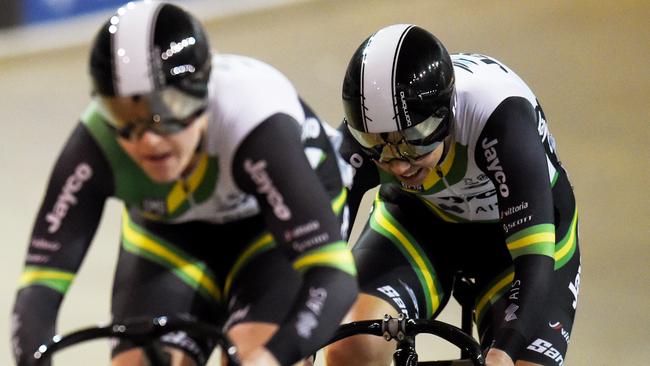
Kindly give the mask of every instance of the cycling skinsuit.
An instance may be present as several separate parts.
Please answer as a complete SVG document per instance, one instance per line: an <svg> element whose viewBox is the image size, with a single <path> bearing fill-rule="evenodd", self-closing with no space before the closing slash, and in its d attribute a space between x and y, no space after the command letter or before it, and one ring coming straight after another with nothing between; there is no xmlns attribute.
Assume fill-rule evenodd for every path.
<svg viewBox="0 0 650 366"><path fill-rule="evenodd" d="M120 249L113 290L112 311L113 320L164 315L185 315L212 323L225 324L226 329L242 321L276 322L281 326L266 347L285 365L317 350L332 334L356 295L356 273L353 258L343 238L342 225L347 214L345 181L351 181L351 171L336 152L342 138L336 130L324 124L302 103L291 83L275 69L259 61L236 55L215 55L209 87L208 127L198 151L198 161L192 171L181 179L166 184L154 183L122 149L93 102L86 110L55 165L42 206L36 219L14 311L14 346L18 359L25 359L35 347L53 336L58 308L82 262L99 223L105 201L112 196L124 202ZM194 339L181 332L164 335L163 342L189 351L201 365L209 355L212 347L206 340ZM134 346L124 341L117 341L113 354Z"/></svg>
<svg viewBox="0 0 650 366"><path fill-rule="evenodd" d="M578 247L578 216L572 188L566 173L557 158L555 142L549 131L543 111L532 91L512 70L490 57L473 54L457 54L452 56L456 78L451 143L447 145L441 161L420 186L407 186L382 170L365 156L343 124L338 128L345 136L340 154L356 169L349 198L352 223L365 192L380 184L370 216L353 249L357 265L361 291L384 299L397 309L413 317L429 318L437 315L449 299L455 274L459 271L475 279L478 291L474 305L474 313L483 347L493 346L504 350L514 358L552 365L563 364L575 312L579 286L580 258Z"/></svg>

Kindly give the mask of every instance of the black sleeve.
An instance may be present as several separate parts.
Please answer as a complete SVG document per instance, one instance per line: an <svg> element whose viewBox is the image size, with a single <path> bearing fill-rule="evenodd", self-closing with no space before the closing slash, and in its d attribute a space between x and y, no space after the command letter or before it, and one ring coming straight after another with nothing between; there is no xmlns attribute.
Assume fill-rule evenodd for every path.
<svg viewBox="0 0 650 366"><path fill-rule="evenodd" d="M80 266L100 220L105 200L113 192L113 180L108 164L99 148L88 132L84 125L80 123L73 132L59 156L51 173L45 195L35 220L23 270L13 309L12 322L12 345L17 365L29 365L32 355L36 348L55 334L55 325L59 307L66 292Z"/></svg>
<svg viewBox="0 0 650 366"><path fill-rule="evenodd" d="M249 134L238 149L233 162L233 175L240 189L256 196L268 227L278 244L294 262L294 267L305 257L326 247L329 254L335 252L342 261L324 262L309 266L303 273L303 284L298 296L287 318L266 346L282 365L291 364L319 349L332 335L356 297L357 292L356 271L350 251L342 240L339 221L332 209L328 195L308 161L303 150L298 123L290 116L283 114L275 114L263 122ZM302 245L292 245L299 241Z"/></svg>
<svg viewBox="0 0 650 366"><path fill-rule="evenodd" d="M356 141L353 137L344 123L341 123L338 128L343 137L343 141L339 150L340 156L353 167L354 171L353 181L348 193L348 204L350 212L350 224L347 236L349 238L363 197L367 191L379 185L380 181L379 169L374 162L365 155Z"/></svg>
<svg viewBox="0 0 650 366"><path fill-rule="evenodd" d="M506 236L506 244L514 262L515 272L513 283L508 293L508 306L501 327L496 333L494 347L504 350L516 361L519 349L523 348L537 325L536 317L545 302L554 269L554 251L555 237L552 194L548 171L547 160L542 142L537 130L537 113L529 101L520 97L510 97L502 102L489 118L476 146L475 157L480 168L489 176L497 191L501 222Z"/></svg>

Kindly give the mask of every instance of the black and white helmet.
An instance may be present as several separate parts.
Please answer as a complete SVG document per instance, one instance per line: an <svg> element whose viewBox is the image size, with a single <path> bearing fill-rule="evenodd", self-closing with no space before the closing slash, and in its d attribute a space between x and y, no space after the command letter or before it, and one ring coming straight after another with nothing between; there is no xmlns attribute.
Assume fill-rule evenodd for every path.
<svg viewBox="0 0 650 366"><path fill-rule="evenodd" d="M379 158L386 145L393 145L398 152L398 158L417 158L432 151L448 135L453 114L454 74L452 62L444 45L432 34L419 26L407 24L394 24L381 29L365 40L356 51L350 60L343 83L342 96L345 113L345 122L354 137L373 158Z"/></svg>
<svg viewBox="0 0 650 366"><path fill-rule="evenodd" d="M160 133L173 133L183 128L188 120L206 108L208 90L207 86L211 69L211 53L206 33L198 20L186 11L173 4L157 1L145 0L130 2L118 9L100 29L94 40L90 56L90 69L93 91L109 123L119 130L140 121L146 121Z"/></svg>

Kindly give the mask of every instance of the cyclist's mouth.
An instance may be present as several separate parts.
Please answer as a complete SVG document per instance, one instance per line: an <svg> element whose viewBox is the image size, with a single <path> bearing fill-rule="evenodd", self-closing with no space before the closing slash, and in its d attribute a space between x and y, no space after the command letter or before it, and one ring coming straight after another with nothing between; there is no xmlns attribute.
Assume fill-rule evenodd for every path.
<svg viewBox="0 0 650 366"><path fill-rule="evenodd" d="M172 152L167 152L169 153L156 154L148 155L144 156L144 160L149 163L154 164L159 164L163 163L172 156Z"/></svg>
<svg viewBox="0 0 650 366"><path fill-rule="evenodd" d="M400 175L399 177L402 182L409 184L419 184L426 177L427 173L425 169L420 167L416 170L407 174Z"/></svg>

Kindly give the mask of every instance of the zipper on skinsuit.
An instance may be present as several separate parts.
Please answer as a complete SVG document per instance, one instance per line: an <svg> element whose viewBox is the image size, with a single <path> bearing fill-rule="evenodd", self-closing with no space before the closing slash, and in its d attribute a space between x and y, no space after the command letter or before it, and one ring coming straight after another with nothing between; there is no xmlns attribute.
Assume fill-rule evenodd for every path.
<svg viewBox="0 0 650 366"><path fill-rule="evenodd" d="M437 165L434 169L439 178L442 180L447 190L448 190L453 194L458 197L460 197L463 201L470 220L474 219L473 218L473 213L469 204L469 201L467 200L465 195L457 193L449 184L442 172L438 166Z"/></svg>
<svg viewBox="0 0 650 366"><path fill-rule="evenodd" d="M182 179L181 184L184 191L186 195L186 198L191 207L195 206L196 204L195 200L193 196L193 192L191 190L187 181L188 180Z"/></svg>

